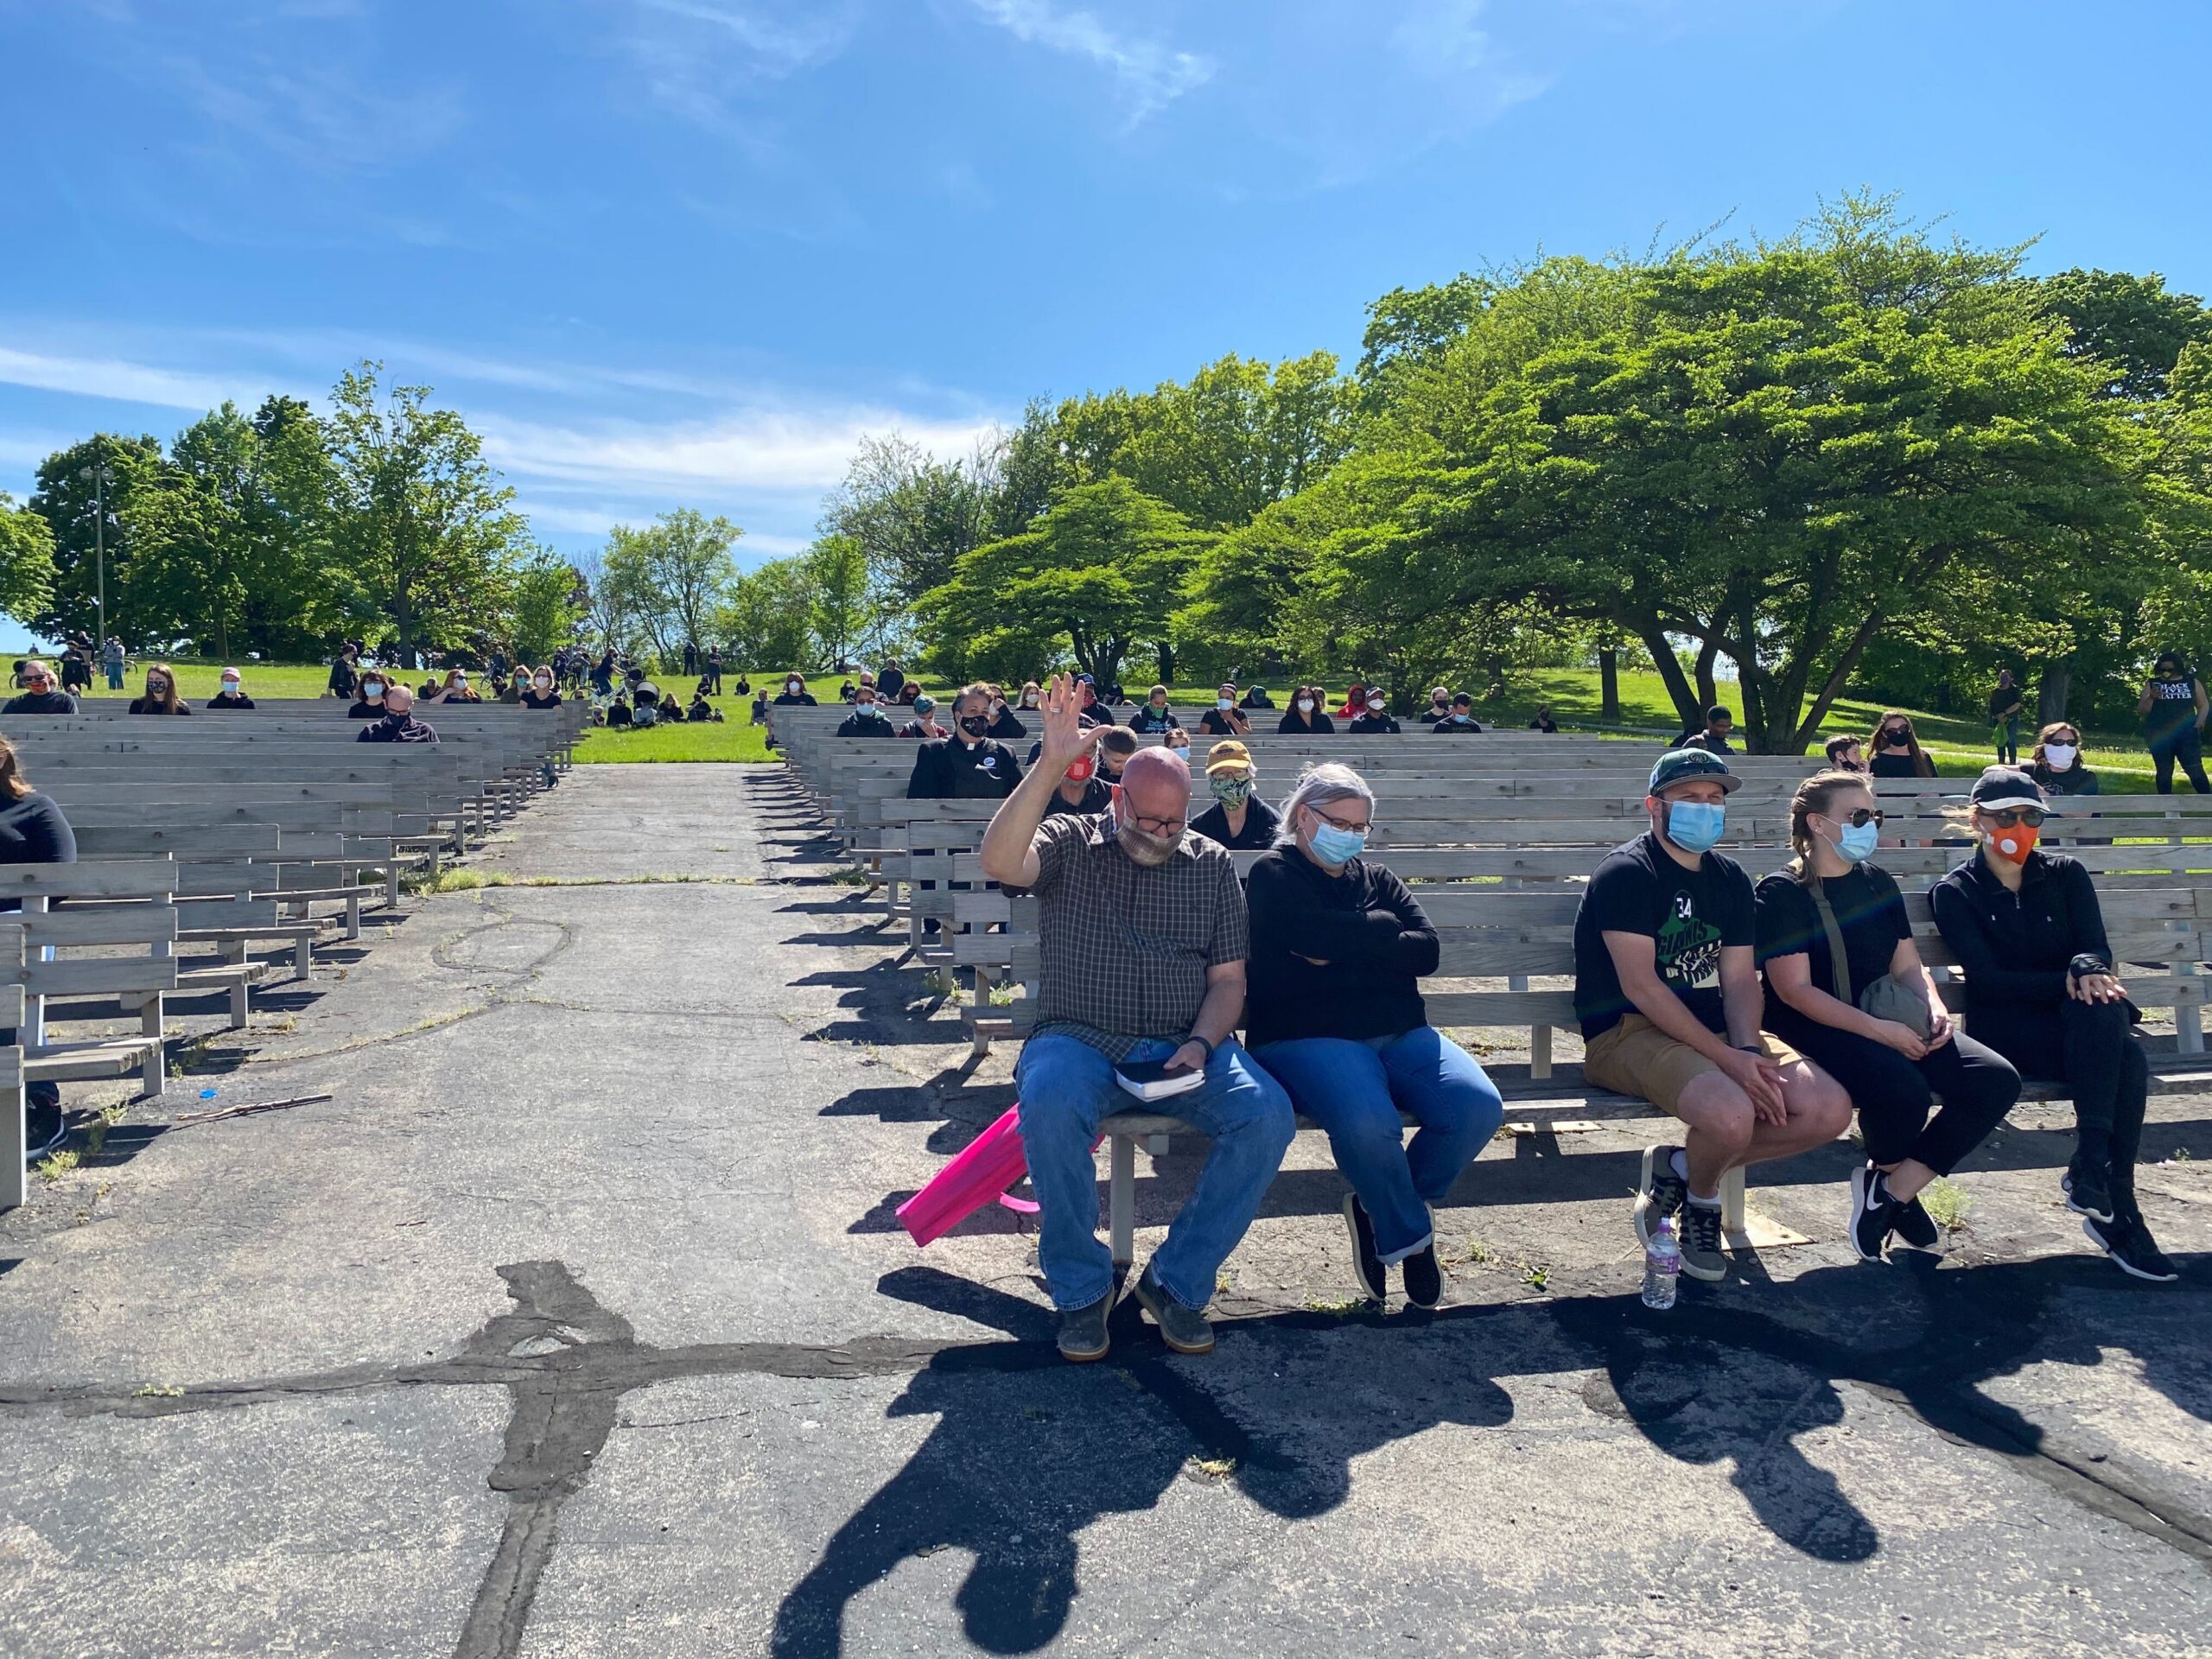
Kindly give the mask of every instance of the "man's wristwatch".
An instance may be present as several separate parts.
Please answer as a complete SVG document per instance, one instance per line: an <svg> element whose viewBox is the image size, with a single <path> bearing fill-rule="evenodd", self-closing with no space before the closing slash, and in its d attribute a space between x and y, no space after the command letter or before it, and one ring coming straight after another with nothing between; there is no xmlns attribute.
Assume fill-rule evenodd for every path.
<svg viewBox="0 0 2212 1659"><path fill-rule="evenodd" d="M1763 1044L1754 1043L1751 1044L1734 1044L1731 1046L1739 1052L1749 1053L1764 1058L1764 1051Z"/></svg>
<svg viewBox="0 0 2212 1659"><path fill-rule="evenodd" d="M1210 1063L1216 1052L1216 1045L1193 1032L1187 1035L1185 1040L1186 1043L1194 1042L1199 1044L1205 1051L1205 1063Z"/></svg>

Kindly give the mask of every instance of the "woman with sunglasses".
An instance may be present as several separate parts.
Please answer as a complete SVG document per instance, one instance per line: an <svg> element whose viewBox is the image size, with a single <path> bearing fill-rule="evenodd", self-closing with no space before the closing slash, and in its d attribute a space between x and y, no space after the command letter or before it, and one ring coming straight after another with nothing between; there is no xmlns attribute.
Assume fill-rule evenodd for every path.
<svg viewBox="0 0 2212 1659"><path fill-rule="evenodd" d="M1841 1082L1857 1107L1868 1161L1853 1174L1849 1236L1861 1260L1879 1260L1891 1233L1916 1249L1936 1249L1941 1236L1918 1195L1937 1175L1947 1175L1989 1134L2019 1095L2019 1073L1996 1051L1955 1031L1937 988L1916 950L1897 881L1871 861L1878 845L1884 817L1861 774L1826 771L1801 784L1791 804L1790 837L1797 856L1785 870L1767 876L1756 888L1758 951L1766 982L1764 1028Z"/></svg>
<svg viewBox="0 0 2212 1659"><path fill-rule="evenodd" d="M2090 874L2079 861L2037 849L2047 802L2036 781L2016 768L1985 770L1973 791L1967 825L1980 846L1975 856L1945 876L1931 891L1935 918L1943 938L1966 974L1967 1014L1976 1039L2005 1056L2026 1077L2064 1084L2074 1102L2077 1147L2061 1186L2068 1208L2082 1216L2085 1233L2126 1272L2139 1278L2169 1281L2177 1275L2152 1238L2137 1205L2134 1173L2147 1105L2148 1058L2131 1029L2141 1017L2121 988Z"/></svg>
<svg viewBox="0 0 2212 1659"><path fill-rule="evenodd" d="M1885 713L1869 740L1870 759L1868 771L1876 778L1932 778L1937 775L1933 759L1921 749L1912 721L1904 711L1892 709Z"/></svg>
<svg viewBox="0 0 2212 1659"><path fill-rule="evenodd" d="M1246 881L1251 936L1246 1015L1249 1052L1327 1133L1339 1168L1353 1190L1343 1201L1358 1287L1373 1301L1385 1299L1387 1267L1399 1264L1408 1301L1433 1308L1442 1294L1431 1211L1496 1131L1503 1112L1499 1093L1474 1059L1428 1023L1417 982L1440 967L1439 936L1401 879L1363 856L1374 819L1374 793L1357 771L1335 764L1308 766L1284 805L1275 848L1255 862ZM1402 1109L1421 1125L1409 1145L1403 1142Z"/></svg>
<svg viewBox="0 0 2212 1659"><path fill-rule="evenodd" d="M74 715L79 711L77 700L58 688L53 673L44 661L33 658L22 664L20 676L24 690L0 708L0 714L12 715L32 714Z"/></svg>
<svg viewBox="0 0 2212 1659"><path fill-rule="evenodd" d="M2069 721L2057 721L2042 728L2030 756L2028 772L2048 796L2093 796L2101 792L2099 777L2082 761L2080 730Z"/></svg>

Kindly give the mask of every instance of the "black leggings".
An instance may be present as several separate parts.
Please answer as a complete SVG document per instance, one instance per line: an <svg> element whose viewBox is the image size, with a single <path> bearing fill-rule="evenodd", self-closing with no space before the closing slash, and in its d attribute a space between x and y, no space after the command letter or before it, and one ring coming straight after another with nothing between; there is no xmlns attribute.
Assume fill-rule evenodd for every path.
<svg viewBox="0 0 2212 1659"><path fill-rule="evenodd" d="M1916 1062L1879 1042L1813 1021L1791 1011L1768 1020L1776 1035L1839 1080L1857 1106L1866 1154L1873 1163L1886 1167L1910 1158L1946 1176L1985 1139L2019 1096L2021 1075L2006 1058L1986 1045L1959 1033ZM1936 1092L1943 1098L1940 1111L1933 1109Z"/></svg>
<svg viewBox="0 0 2212 1659"><path fill-rule="evenodd" d="M2151 750L2154 764L2156 791L2160 793L2173 793L2173 775L2177 763L2198 794L2212 793L2212 783L2209 783L2202 757L2201 735L2193 726L2171 737L2152 741Z"/></svg>
<svg viewBox="0 0 2212 1659"><path fill-rule="evenodd" d="M2130 1005L2124 1002L2090 1004L2068 997L2058 1007L2010 1007L1978 1013L1972 1020L1978 1037L2010 1059L2025 1077L2065 1084L2071 1094L2083 1151L2094 1159L2101 1141L2107 1144L2113 1183L2130 1188L2143 1134L2148 1093L2148 1056L2133 1034Z"/></svg>

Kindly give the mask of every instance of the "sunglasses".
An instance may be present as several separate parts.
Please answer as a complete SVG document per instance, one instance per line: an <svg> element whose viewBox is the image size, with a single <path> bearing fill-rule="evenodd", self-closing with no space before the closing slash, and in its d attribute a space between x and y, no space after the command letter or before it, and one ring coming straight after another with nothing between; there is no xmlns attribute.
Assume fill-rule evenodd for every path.
<svg viewBox="0 0 2212 1659"><path fill-rule="evenodd" d="M2044 823L2049 815L2041 808L2028 807L1987 811L1985 816L2001 827L2038 827Z"/></svg>
<svg viewBox="0 0 2212 1659"><path fill-rule="evenodd" d="M1878 826L1885 823L1885 815L1882 810L1872 809L1857 809L1841 817L1840 820L1854 827L1864 827L1870 823Z"/></svg>

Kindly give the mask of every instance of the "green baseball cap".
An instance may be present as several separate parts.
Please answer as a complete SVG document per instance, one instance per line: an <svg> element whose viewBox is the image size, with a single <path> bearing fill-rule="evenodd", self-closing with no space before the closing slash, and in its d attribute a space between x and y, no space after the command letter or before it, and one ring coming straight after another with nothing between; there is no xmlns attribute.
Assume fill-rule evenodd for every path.
<svg viewBox="0 0 2212 1659"><path fill-rule="evenodd" d="M1686 781L1709 779L1719 783L1726 793L1732 793L1744 781L1732 773L1722 758L1701 748L1686 748L1669 751L1659 759L1650 772L1648 793L1656 798L1667 788Z"/></svg>

